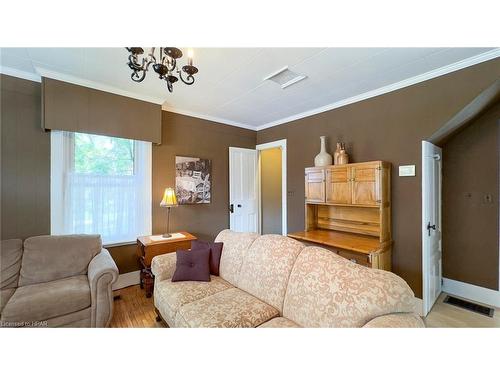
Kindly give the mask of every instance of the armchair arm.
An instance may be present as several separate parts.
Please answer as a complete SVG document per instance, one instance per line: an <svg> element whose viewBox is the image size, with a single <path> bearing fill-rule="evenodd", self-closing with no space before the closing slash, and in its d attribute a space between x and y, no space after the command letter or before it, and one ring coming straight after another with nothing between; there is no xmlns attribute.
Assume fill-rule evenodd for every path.
<svg viewBox="0 0 500 375"><path fill-rule="evenodd" d="M105 327L109 325L113 315L113 301L112 284L118 279L118 269L108 250L103 248L100 253L93 258L89 264L88 271L88 276L91 293L91 327Z"/></svg>
<svg viewBox="0 0 500 375"><path fill-rule="evenodd" d="M363 328L425 328L425 325L421 317L416 314L412 313L395 313L391 314L380 316L373 319L364 325Z"/></svg>
<svg viewBox="0 0 500 375"><path fill-rule="evenodd" d="M173 253L169 253L157 256L155 256L152 260L151 266L151 270L155 277L155 280L160 281L172 278L176 268L176 254L174 251Z"/></svg>

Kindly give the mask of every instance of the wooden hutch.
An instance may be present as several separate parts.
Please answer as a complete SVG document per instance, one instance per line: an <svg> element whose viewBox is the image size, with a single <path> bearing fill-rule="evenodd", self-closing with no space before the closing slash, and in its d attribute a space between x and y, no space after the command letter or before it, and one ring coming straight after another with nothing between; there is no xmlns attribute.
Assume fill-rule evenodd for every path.
<svg viewBox="0 0 500 375"><path fill-rule="evenodd" d="M391 271L391 250L392 246L391 229L391 214L390 183L391 163L380 161L305 168L305 231L287 234L288 236L313 245L317 245L327 248L356 263L373 268Z"/></svg>

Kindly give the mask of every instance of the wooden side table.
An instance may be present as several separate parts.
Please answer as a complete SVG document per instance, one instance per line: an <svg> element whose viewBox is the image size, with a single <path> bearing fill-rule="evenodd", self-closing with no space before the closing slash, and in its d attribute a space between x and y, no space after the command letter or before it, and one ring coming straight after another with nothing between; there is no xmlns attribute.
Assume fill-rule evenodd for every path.
<svg viewBox="0 0 500 375"><path fill-rule="evenodd" d="M147 298L151 298L154 284L154 276L151 271L151 262L153 257L163 254L173 252L180 249L183 249L187 250L191 248L191 241L198 239L193 235L187 232L174 233L172 238L161 238L161 235L153 236L142 236L137 238L137 252L141 269L140 276L140 285L141 289L145 289ZM183 237L178 236L180 233Z"/></svg>

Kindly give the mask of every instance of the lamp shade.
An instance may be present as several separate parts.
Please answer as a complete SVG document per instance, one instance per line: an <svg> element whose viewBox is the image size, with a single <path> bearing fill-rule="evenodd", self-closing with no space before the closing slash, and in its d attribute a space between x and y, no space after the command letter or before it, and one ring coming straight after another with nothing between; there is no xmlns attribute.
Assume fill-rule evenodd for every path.
<svg viewBox="0 0 500 375"><path fill-rule="evenodd" d="M177 206L177 200L175 192L173 188L166 188L164 192L163 198L160 204L161 207L166 207Z"/></svg>

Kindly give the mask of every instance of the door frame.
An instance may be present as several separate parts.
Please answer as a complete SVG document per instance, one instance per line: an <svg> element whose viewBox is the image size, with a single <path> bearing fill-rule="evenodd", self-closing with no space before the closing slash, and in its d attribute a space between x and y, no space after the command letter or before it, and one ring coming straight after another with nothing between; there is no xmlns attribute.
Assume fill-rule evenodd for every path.
<svg viewBox="0 0 500 375"><path fill-rule="evenodd" d="M426 246L428 237L427 229L426 214L427 210L426 205L426 200L429 199L430 191L427 176L428 178L428 173L425 161L425 157L426 150L429 144L435 147L439 147L428 141L422 141L422 154L421 158L422 164L422 225L421 229L422 241L422 301L423 299L422 308L422 315L425 316L430 312L432 306L428 306L428 295L429 273L430 271L428 265L430 258L430 250L428 246ZM441 167L440 171L441 173L439 184L440 182L439 201L440 209L439 222L439 228L442 234L442 169L443 167L441 163ZM443 279L442 270L441 271L441 284Z"/></svg>
<svg viewBox="0 0 500 375"><path fill-rule="evenodd" d="M262 234L262 211L261 204L262 206L261 191L261 155L260 151L273 148L281 148L282 184L282 235L287 235L287 144L286 139L279 140L262 144L256 145L256 149L258 152L258 173L257 177L258 189L258 222L259 234Z"/></svg>

